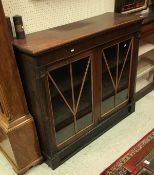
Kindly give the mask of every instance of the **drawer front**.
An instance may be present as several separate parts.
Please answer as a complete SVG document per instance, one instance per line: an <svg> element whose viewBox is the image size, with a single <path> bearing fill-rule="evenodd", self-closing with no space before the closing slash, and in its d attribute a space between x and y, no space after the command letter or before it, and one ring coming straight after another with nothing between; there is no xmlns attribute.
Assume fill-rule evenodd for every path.
<svg viewBox="0 0 154 175"><path fill-rule="evenodd" d="M37 59L37 65L39 66L43 66L49 64L54 64L54 63L78 54L89 50L101 45L105 43L110 42L121 37L123 37L127 35L132 34L138 31L140 24L136 24L132 25L128 25L126 29L126 27L121 27L110 31L106 32L102 34L100 33L94 36L89 37L86 39L81 39L68 44L50 51L49 51L36 56L38 57L34 58Z"/></svg>

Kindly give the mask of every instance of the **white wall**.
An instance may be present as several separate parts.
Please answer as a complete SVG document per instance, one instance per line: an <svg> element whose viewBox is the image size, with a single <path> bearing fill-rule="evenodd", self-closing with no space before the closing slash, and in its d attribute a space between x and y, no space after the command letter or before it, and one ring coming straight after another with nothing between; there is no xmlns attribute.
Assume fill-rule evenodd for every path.
<svg viewBox="0 0 154 175"><path fill-rule="evenodd" d="M27 34L30 33L58 26L76 21L84 19L89 17L96 16L103 13L110 11L114 11L114 1L116 0L2 0L4 9L6 15L12 17L12 16L17 14L22 15L24 24L24 27Z"/></svg>

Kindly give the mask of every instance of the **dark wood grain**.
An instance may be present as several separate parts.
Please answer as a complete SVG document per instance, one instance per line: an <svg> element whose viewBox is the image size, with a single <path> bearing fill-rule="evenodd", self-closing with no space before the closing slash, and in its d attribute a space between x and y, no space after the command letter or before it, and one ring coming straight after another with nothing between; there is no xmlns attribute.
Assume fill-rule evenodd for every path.
<svg viewBox="0 0 154 175"><path fill-rule="evenodd" d="M28 110L26 105L26 101L23 94L24 94L21 83L19 75L18 70L16 63L15 58L11 44L10 40L8 36L6 22L4 14L1 9L0 16L0 41L3 44L0 44L0 53L1 57L0 72L0 79L1 85L0 83L1 91L1 92L4 96L5 100L4 100L7 105L8 105L7 109L4 109L7 116L9 120L14 120L19 118L24 114L28 113ZM2 9L2 5L0 2L0 8Z"/></svg>
<svg viewBox="0 0 154 175"><path fill-rule="evenodd" d="M142 19L137 16L133 17L133 16L110 13L106 13L106 14L70 24L39 32L27 35L25 40L15 40L13 44L24 88L30 112L33 114L36 124L41 145L42 152L47 163L54 169L66 160L79 149L85 146L89 142L98 136L101 132L105 132L109 128L135 110L134 94L135 82L136 77L138 45L140 30ZM53 98L51 94L53 90L52 82L49 82L49 74L66 66L67 67L72 64L76 63L85 58L91 58L91 79L92 91L89 96L92 96L92 105L88 108L83 108L81 112L85 113L88 111L92 111L93 122L90 126L84 128L79 132L67 139L59 145L56 140L56 135L55 112L52 106ZM132 64L131 73L126 75L130 77L131 83L129 91L130 95L128 101L116 107L113 111L109 111L105 118L101 117L102 87L103 68L102 65L102 50L106 48L128 40L132 39L132 59L133 57ZM64 82L71 77L66 75L59 71L60 82L62 90L67 89L69 83ZM60 116L63 122L58 125L60 129L68 123L70 124L72 120L63 113ZM64 107L56 103L56 109L62 110ZM78 75L82 70L82 64L78 69ZM83 103L88 103L85 98ZM113 59L112 57L107 59ZM127 64L130 64L128 60ZM77 77L73 79L79 79Z"/></svg>
<svg viewBox="0 0 154 175"><path fill-rule="evenodd" d="M27 53L33 54L37 54L39 53L53 48L54 49L59 46L63 46L65 44L85 38L102 32L103 33L107 31L116 29L121 27L121 25L127 25L136 22L136 20L140 20L139 17L130 15L126 15L116 14L108 12L108 13L80 21L69 24L63 26L57 27L43 31L37 32L26 36L26 39L22 40L15 40L14 43L15 47Z"/></svg>

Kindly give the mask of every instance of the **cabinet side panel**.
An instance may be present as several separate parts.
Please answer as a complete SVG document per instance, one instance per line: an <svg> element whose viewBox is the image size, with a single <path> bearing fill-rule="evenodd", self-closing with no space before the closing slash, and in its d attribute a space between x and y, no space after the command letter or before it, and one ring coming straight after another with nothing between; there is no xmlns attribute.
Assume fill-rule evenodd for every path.
<svg viewBox="0 0 154 175"><path fill-rule="evenodd" d="M29 56L21 54L17 54L18 64L19 64L19 68L23 85L26 96L28 107L31 113L34 117L41 147L42 153L46 155L52 155L56 148L53 145L54 142L52 132L51 134L50 118L49 118L47 109L44 91L42 85L43 87L44 82L44 78L41 78L40 73L40 69L38 68L26 61L27 57L29 57ZM20 56L20 59L18 59L19 58Z"/></svg>

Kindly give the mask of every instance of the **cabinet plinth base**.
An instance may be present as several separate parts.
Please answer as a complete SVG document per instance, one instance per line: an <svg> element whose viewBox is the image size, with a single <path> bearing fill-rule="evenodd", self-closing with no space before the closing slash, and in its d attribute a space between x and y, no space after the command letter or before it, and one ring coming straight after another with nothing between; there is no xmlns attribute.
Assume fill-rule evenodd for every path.
<svg viewBox="0 0 154 175"><path fill-rule="evenodd" d="M28 169L42 162L42 158L40 153L36 132L34 122L31 116L27 115L22 117L16 121L11 122L13 123L8 123L1 118L0 127L0 149L4 155L11 164L16 173L20 175L21 174L25 173Z"/></svg>
<svg viewBox="0 0 154 175"><path fill-rule="evenodd" d="M94 140L110 129L115 125L132 113L135 111L135 102L133 102L126 105L126 106L121 109L116 113L112 115L108 118L104 120L98 125L80 138L73 143L69 145L60 151L58 152L52 157L49 156L44 153L42 153L44 157L46 162L52 169L56 169L56 168L74 155L85 147Z"/></svg>

